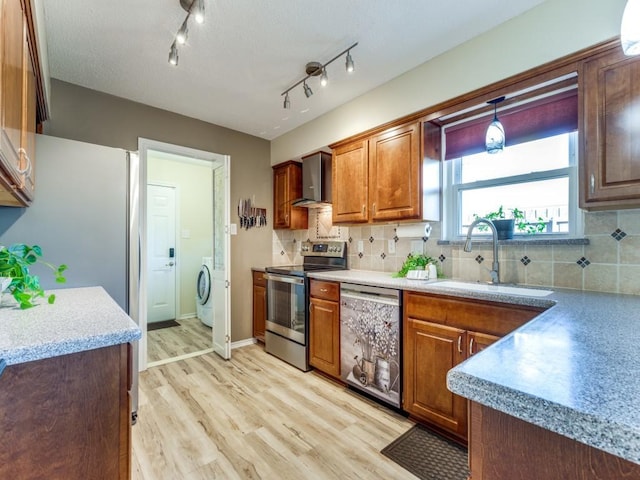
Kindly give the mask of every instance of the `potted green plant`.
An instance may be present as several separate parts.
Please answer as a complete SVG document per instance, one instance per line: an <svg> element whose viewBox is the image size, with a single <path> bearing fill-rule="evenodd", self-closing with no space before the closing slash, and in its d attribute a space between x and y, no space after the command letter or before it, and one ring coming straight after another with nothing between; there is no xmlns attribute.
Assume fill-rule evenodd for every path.
<svg viewBox="0 0 640 480"><path fill-rule="evenodd" d="M513 235L516 230L520 233L532 234L542 232L547 228L547 223L542 217L538 217L537 222L530 222L526 219L523 211L517 208L508 209L510 213L508 217L505 208L501 205L497 211L490 212L481 217L474 213L474 219L483 218L491 220L495 225L498 235L498 239L512 239ZM486 231L489 227L481 224L477 228L481 231Z"/></svg>
<svg viewBox="0 0 640 480"><path fill-rule="evenodd" d="M30 267L37 263L41 263L51 269L54 273L56 282L61 283L67 282L63 272L67 269L67 265L56 266L41 259L43 250L37 245L30 246L19 243L8 247L0 246L0 276L3 280L2 285L2 292L6 291L10 292L21 308L26 309L34 306L33 301L39 297L45 298L45 293L41 286L39 277L30 273ZM49 304L55 303L55 295L51 294L46 298Z"/></svg>
<svg viewBox="0 0 640 480"><path fill-rule="evenodd" d="M429 264L437 265L437 260L429 256L424 254L410 253L404 263L401 269L397 272L392 275L394 277L406 277L408 270L424 270Z"/></svg>

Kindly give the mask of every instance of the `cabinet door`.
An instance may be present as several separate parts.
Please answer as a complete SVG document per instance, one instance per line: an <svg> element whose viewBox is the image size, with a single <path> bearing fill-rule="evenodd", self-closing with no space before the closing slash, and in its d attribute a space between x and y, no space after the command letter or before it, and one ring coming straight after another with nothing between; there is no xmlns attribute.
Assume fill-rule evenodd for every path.
<svg viewBox="0 0 640 480"><path fill-rule="evenodd" d="M421 201L422 197L421 188L420 133L419 122L401 126L373 137L370 141L369 166L369 190L370 218L374 221L384 221L417 218L421 217Z"/></svg>
<svg viewBox="0 0 640 480"><path fill-rule="evenodd" d="M24 172L20 186L24 193L29 199L33 199L33 193L35 186L35 153L36 113L36 81L33 63L29 48L25 48L23 58L24 70L23 87L22 116L22 123L21 146L24 152L20 157L20 171Z"/></svg>
<svg viewBox="0 0 640 480"><path fill-rule="evenodd" d="M328 374L337 378L340 376L340 335L339 306L338 302L324 300L312 297L310 300L309 335L309 364Z"/></svg>
<svg viewBox="0 0 640 480"><path fill-rule="evenodd" d="M466 358L466 334L464 330L437 324L409 317L406 319L404 337L404 387L403 408L412 415L443 428L462 438L466 437L467 421L466 400L447 390L446 381L447 372Z"/></svg>
<svg viewBox="0 0 640 480"><path fill-rule="evenodd" d="M22 119L24 51L26 44L26 26L21 6L21 2L16 0L8 1L3 1L0 19L1 25L0 33L1 57L0 98L0 159L9 176L13 178L15 184L19 184L18 171L20 164L19 149L21 145Z"/></svg>
<svg viewBox="0 0 640 480"><path fill-rule="evenodd" d="M308 229L308 210L305 208L293 207L291 203L302 196L302 168L299 162L290 161L274 167L274 229Z"/></svg>
<svg viewBox="0 0 640 480"><path fill-rule="evenodd" d="M332 194L333 200L332 215L333 223L356 223L368 221L368 174L369 170L368 157L368 140L363 140L339 147L333 151L332 166Z"/></svg>
<svg viewBox="0 0 640 480"><path fill-rule="evenodd" d="M471 356L479 352L493 343L501 337L478 332L467 331L468 350L468 356Z"/></svg>
<svg viewBox="0 0 640 480"><path fill-rule="evenodd" d="M640 84L637 80L640 76L640 60L635 57L626 57L618 47L608 53L584 62L582 76L583 110L580 118L581 136L581 208L613 208L619 206L640 206L640 136L638 135L637 120L640 116Z"/></svg>
<svg viewBox="0 0 640 480"><path fill-rule="evenodd" d="M253 337L264 343L266 316L266 287L259 285L253 285Z"/></svg>

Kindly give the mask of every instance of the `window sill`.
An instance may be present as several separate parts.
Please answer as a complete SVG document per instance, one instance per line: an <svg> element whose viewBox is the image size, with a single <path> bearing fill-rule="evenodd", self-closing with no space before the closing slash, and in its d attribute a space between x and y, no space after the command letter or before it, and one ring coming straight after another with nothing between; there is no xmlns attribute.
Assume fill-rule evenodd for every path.
<svg viewBox="0 0 640 480"><path fill-rule="evenodd" d="M526 245L535 246L558 245L589 245L589 238L547 238L549 239L533 238L529 239L525 238L513 238L515 239L503 240L498 240L498 245L503 246L515 246ZM438 240L437 245L463 246L465 244L465 240ZM492 245L492 241L486 237L482 238L473 238L473 245Z"/></svg>

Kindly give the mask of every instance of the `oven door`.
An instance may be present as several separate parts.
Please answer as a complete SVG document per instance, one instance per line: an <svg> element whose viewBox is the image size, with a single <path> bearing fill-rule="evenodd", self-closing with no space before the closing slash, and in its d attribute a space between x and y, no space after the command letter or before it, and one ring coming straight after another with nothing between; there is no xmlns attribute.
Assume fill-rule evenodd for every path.
<svg viewBox="0 0 640 480"><path fill-rule="evenodd" d="M302 345L306 345L305 297L305 283L303 277L281 275L266 273L265 277L267 281L267 311L266 330L292 340Z"/></svg>

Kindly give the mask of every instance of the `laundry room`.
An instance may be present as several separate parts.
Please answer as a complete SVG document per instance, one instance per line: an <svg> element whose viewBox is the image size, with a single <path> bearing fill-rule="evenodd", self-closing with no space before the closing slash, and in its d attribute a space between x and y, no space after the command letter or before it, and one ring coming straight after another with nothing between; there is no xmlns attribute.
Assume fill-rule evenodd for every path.
<svg viewBox="0 0 640 480"><path fill-rule="evenodd" d="M157 362L211 348L213 315L210 273L213 261L213 179L211 162L153 150L147 153L147 190L148 310L148 362Z"/></svg>

